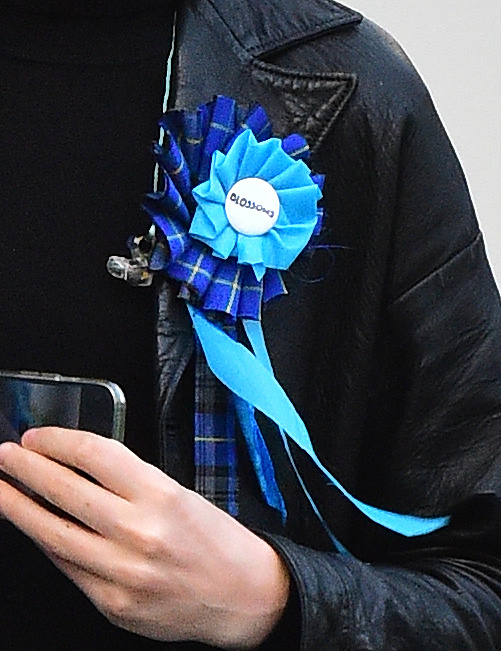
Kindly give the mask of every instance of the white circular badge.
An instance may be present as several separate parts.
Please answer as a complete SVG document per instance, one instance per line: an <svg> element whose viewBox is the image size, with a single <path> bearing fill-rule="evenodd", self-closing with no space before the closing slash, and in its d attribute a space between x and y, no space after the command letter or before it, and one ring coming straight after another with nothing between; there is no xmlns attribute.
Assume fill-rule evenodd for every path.
<svg viewBox="0 0 501 651"><path fill-rule="evenodd" d="M230 190L226 198L225 207L227 218L232 227L241 234L251 236L265 234L274 226L278 218L280 203L278 195L274 188L267 182L259 178L248 178L238 181Z"/></svg>

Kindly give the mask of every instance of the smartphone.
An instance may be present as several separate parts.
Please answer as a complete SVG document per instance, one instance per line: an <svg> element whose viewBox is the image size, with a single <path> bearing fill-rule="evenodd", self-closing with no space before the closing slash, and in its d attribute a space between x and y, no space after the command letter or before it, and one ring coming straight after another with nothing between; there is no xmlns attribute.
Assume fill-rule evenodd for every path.
<svg viewBox="0 0 501 651"><path fill-rule="evenodd" d="M21 436L29 428L43 426L54 426L85 430L122 441L124 437L126 403L124 393L117 384L109 381L31 372L20 372L0 371L0 442L8 440L19 442Z"/></svg>

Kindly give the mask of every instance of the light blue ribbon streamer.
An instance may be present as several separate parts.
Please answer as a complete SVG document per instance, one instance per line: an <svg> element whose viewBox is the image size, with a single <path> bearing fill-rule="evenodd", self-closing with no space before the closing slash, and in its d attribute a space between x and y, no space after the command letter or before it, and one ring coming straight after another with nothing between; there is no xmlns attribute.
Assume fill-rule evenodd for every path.
<svg viewBox="0 0 501 651"><path fill-rule="evenodd" d="M287 437L283 429L279 427L279 431L282 438L283 444L289 460L294 471L297 479L312 509L337 551L345 555L351 555L333 533L325 520L321 514L304 481L298 469L293 456L291 452ZM245 319L243 322L245 332L258 361L274 376L272 365L265 342L263 330L260 322L255 320Z"/></svg>
<svg viewBox="0 0 501 651"><path fill-rule="evenodd" d="M366 504L352 496L324 466L314 451L307 429L282 388L269 370L243 345L234 341L215 325L206 320L202 313L188 305L195 330L200 340L209 367L216 377L236 395L250 404L272 420L302 449L307 453L317 466L342 494L365 515L377 524L402 535L412 537L428 534L447 525L451 517L427 518L385 511Z"/></svg>

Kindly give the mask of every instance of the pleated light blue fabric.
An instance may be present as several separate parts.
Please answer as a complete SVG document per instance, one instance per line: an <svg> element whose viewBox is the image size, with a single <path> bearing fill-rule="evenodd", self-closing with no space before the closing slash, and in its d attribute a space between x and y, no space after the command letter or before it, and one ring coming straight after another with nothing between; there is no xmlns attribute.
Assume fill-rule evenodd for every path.
<svg viewBox="0 0 501 651"><path fill-rule="evenodd" d="M189 231L190 235L210 246L217 256L226 259L230 256L236 257L239 264L250 265L259 281L264 277L267 269L288 269L310 239L317 223L317 205L322 195L319 185L312 179L310 168L301 160L295 160L285 152L279 139L271 138L259 144L251 130L245 130L236 138L227 154L216 151L213 157L209 180L193 189L193 195L198 204ZM276 223L267 233L258 236L239 233L229 223L225 209L226 198L232 187L240 180L256 178L266 181L276 192L280 201L280 209Z"/></svg>

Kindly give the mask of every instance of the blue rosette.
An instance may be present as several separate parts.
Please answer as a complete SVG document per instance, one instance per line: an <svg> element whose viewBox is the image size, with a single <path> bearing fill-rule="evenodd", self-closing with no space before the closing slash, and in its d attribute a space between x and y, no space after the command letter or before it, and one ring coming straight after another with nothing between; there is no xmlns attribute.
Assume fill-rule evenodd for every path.
<svg viewBox="0 0 501 651"><path fill-rule="evenodd" d="M275 479L273 463L253 415L256 408L276 424L301 487L338 551L347 552L329 529L310 494L289 450L289 438L307 453L331 485L335 487L363 514L378 524L406 536L424 535L446 525L449 517L425 518L385 511L361 502L344 488L317 457L304 423L274 376L261 327L262 304L287 292L280 272L287 269L301 253L311 247L322 226L323 209L318 205L325 177L311 172L305 161L309 158L308 145L302 136L294 134L283 139L273 138L271 124L263 108L259 104L244 110L228 97L217 97L194 112L169 110L162 118L163 143L154 145L154 156L164 175L164 189L147 195L144 205L156 228L144 238L136 238L130 242L132 260L124 265L119 258L110 258L108 267L113 275L123 277L138 285L148 285L154 272L163 272L179 284L179 297L185 300L208 365L214 374L232 393L234 405L265 500L285 516L285 505ZM251 350L229 334L222 324L235 326L238 321L242 324Z"/></svg>
<svg viewBox="0 0 501 651"><path fill-rule="evenodd" d="M264 109L259 104L243 112L230 97L217 97L211 102L199 107L196 112L172 111L165 114L161 122L165 135L163 145L154 145L154 155L164 174L164 186L162 191L149 194L143 204L157 228L157 243L149 262L150 270L161 270L180 283L180 296L203 311L224 313L232 322L241 319L260 319L262 305L272 298L287 293L280 271L286 269L320 230L323 214L322 208L318 207L324 176L312 174L305 162L310 153L304 138L296 133L282 140L271 138L271 125ZM226 215L225 202L232 187L239 181L248 178L262 179L276 192L280 202L280 209L274 227L261 236L241 234L232 227Z"/></svg>

